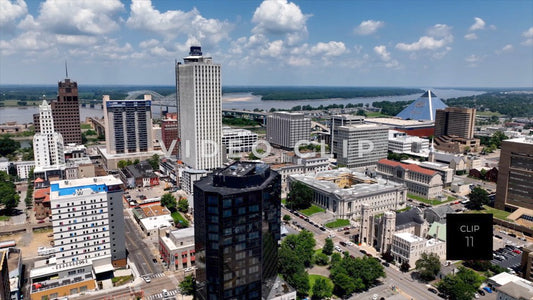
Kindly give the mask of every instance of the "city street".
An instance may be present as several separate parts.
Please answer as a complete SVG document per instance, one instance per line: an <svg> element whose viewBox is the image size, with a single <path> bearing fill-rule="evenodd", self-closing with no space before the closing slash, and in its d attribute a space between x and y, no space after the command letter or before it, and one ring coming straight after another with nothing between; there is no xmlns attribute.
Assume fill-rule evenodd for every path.
<svg viewBox="0 0 533 300"><path fill-rule="evenodd" d="M128 257L135 265L141 276L153 274L157 274L162 272L162 267L158 264L150 250L150 249L143 240L144 237L140 231L132 218L129 214L125 213L125 226L126 248L128 251Z"/></svg>

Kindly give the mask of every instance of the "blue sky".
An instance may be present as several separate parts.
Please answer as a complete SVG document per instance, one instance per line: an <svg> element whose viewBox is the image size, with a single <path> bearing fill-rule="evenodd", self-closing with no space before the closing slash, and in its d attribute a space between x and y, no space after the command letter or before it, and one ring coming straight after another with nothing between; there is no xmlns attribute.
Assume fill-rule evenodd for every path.
<svg viewBox="0 0 533 300"><path fill-rule="evenodd" d="M202 45L204 55L212 56L215 62L222 64L223 85L399 86L428 88L441 87L533 87L533 1L521 1L293 1L279 0L251 1L101 0L34 0L0 0L0 84L53 84L64 77L64 60L68 61L70 77L81 85L122 84L171 85L174 81L174 61L187 55L189 45Z"/></svg>

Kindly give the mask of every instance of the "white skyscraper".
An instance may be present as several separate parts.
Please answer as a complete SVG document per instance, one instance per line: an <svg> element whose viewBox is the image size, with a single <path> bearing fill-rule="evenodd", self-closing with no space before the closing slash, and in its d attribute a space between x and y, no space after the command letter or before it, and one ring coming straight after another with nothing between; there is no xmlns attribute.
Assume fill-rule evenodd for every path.
<svg viewBox="0 0 533 300"><path fill-rule="evenodd" d="M34 134L33 142L35 161L35 168L45 168L54 166L65 165L63 136L59 132L55 132L51 106L44 99L42 103L39 107L40 129L40 133Z"/></svg>
<svg viewBox="0 0 533 300"><path fill-rule="evenodd" d="M184 64L176 63L176 77L177 99L180 145L179 158L187 165L195 169L214 169L222 166L222 116L221 97L222 93L221 86L221 65L212 63L212 58L202 56L201 47L192 46L190 50L189 56L184 58Z"/></svg>
<svg viewBox="0 0 533 300"><path fill-rule="evenodd" d="M50 201L53 219L52 221L57 263L64 263L82 261L99 260L103 259L115 266L124 266L126 262L126 255L124 229L124 221L122 199L122 181L109 174L108 176L57 181L51 182Z"/></svg>

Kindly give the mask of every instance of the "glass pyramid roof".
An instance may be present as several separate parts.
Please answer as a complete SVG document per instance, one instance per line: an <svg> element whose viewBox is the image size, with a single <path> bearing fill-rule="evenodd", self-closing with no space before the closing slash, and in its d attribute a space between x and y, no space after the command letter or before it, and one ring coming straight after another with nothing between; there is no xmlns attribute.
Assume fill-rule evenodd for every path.
<svg viewBox="0 0 533 300"><path fill-rule="evenodd" d="M420 97L399 113L397 116L403 119L420 120L429 120L434 121L435 115L437 109L443 109L447 107L447 105L443 103L441 99L437 97L434 93L428 90Z"/></svg>

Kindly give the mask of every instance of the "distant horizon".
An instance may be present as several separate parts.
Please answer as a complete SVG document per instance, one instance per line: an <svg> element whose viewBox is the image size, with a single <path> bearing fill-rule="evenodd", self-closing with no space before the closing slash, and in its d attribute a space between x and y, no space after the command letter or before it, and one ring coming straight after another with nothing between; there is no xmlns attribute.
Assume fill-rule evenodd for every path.
<svg viewBox="0 0 533 300"><path fill-rule="evenodd" d="M424 90L439 89L458 89L491 90L510 89L533 90L533 86L529 87L523 86L503 86L493 87L471 86L434 86L429 88L420 86L357 86L335 85L222 85L222 87L235 88L303 88L307 87L314 88L406 88L404 89L415 88ZM77 81L70 78L72 80L78 83L78 89L80 86L97 87L150 87L171 88L175 88L175 85L140 84L81 84ZM0 88L4 87L17 86L40 87L51 87L49 88L57 87L57 84L4 84L0 83Z"/></svg>

